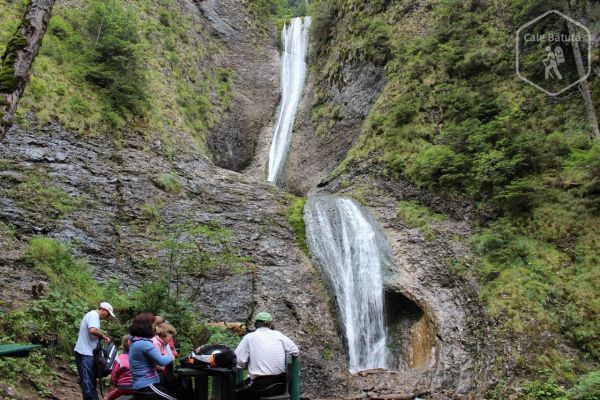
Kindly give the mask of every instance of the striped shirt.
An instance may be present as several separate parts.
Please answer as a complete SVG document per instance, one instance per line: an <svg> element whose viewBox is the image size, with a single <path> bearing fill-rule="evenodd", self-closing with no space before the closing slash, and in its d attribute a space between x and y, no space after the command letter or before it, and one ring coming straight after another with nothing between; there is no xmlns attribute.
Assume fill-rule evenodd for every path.
<svg viewBox="0 0 600 400"><path fill-rule="evenodd" d="M260 376L278 375L286 372L285 359L287 354L298 355L299 351L297 345L279 331L269 329L265 327L261 327L254 332L247 334L238 345L235 351L238 366L243 368L248 367L249 376L253 379Z"/></svg>

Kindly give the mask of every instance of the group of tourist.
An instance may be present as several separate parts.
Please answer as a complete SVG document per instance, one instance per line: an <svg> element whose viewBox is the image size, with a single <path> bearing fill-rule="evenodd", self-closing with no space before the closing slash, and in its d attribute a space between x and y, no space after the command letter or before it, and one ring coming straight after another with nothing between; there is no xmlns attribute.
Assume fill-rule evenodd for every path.
<svg viewBox="0 0 600 400"><path fill-rule="evenodd" d="M115 400L124 395L133 395L135 399L153 400L158 399L177 400L181 395L172 384L173 368L177 355L175 347L176 329L162 317L143 312L135 317L129 329L129 333L121 339L122 353L116 359L111 372L111 381L114 388L107 393L103 400ZM249 378L236 387L236 399L241 400L258 400L259 396L281 395L286 389L286 371L285 354L298 355L299 349L288 337L273 329L272 315L266 312L260 312L255 319L255 331L244 336L235 351L238 367L248 369ZM98 400L96 385L97 379L94 362L94 350L100 340L111 342L110 337L100 330L100 321L115 316L113 308L108 302L102 302L97 309L89 311L81 321L78 339L74 350L80 386L84 400Z"/></svg>

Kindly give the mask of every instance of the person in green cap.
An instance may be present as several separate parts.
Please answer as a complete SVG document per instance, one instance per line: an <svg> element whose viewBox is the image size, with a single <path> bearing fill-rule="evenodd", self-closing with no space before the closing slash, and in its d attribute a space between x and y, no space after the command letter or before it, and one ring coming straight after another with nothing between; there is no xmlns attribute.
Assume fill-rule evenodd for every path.
<svg viewBox="0 0 600 400"><path fill-rule="evenodd" d="M283 394L286 389L286 367L285 363L286 355L290 354L295 356L299 354L299 349L295 343L282 333L273 329L273 318L269 312L261 312L256 315L255 322L255 331L246 335L239 344L235 351L238 366L248 369L249 377L237 387L237 400L257 400L261 397Z"/></svg>

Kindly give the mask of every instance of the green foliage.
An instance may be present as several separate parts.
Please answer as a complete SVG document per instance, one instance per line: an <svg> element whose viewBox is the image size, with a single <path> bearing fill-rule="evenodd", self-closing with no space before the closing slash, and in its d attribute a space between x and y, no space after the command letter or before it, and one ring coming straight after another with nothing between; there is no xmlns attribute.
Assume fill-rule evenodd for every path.
<svg viewBox="0 0 600 400"><path fill-rule="evenodd" d="M89 310L89 304L67 291L60 289L54 289L46 298L33 302L28 309L10 313L4 317L2 330L11 340L38 343L51 346L59 357L69 354L73 346L73 339L77 337L79 326L79 322L84 314Z"/></svg>
<svg viewBox="0 0 600 400"><path fill-rule="evenodd" d="M530 400L544 400L548 399L559 400L569 400L569 397L566 396L566 392L564 388L558 385L554 380L551 379L547 381L534 381L525 385L524 395L525 393L525 399Z"/></svg>
<svg viewBox="0 0 600 400"><path fill-rule="evenodd" d="M261 35L265 35L268 31L271 25L276 21L280 32L284 23L295 17L299 17L307 15L308 7L308 0L255 0L249 3L248 9L254 29Z"/></svg>
<svg viewBox="0 0 600 400"><path fill-rule="evenodd" d="M25 259L36 271L45 275L53 288L66 291L73 297L78 299L85 298L92 305L111 297L112 304L117 305L124 300L121 296L117 295L116 290L110 286L101 286L92 278L90 267L86 261L74 258L71 249L57 240L43 236L38 236L31 239L25 254Z"/></svg>
<svg viewBox="0 0 600 400"><path fill-rule="evenodd" d="M169 289L174 286L175 298L180 299L181 292L180 287L183 276L189 275L201 277L209 271L217 271L223 274L236 273L243 273L249 265L250 260L246 257L240 255L238 250L231 246L232 232L225 228L220 227L217 222L210 222L206 224L197 224L189 222L179 222L169 227L168 232L164 232L163 237L156 245L164 255L160 257L163 267L163 272L170 283ZM192 290L188 295L194 296L199 295L199 287L196 291Z"/></svg>
<svg viewBox="0 0 600 400"><path fill-rule="evenodd" d="M156 222L159 220L160 216L159 212L155 205L147 203L141 206L142 219L148 220L150 223Z"/></svg>
<svg viewBox="0 0 600 400"><path fill-rule="evenodd" d="M44 344L44 350L32 352L27 359L0 359L0 375L7 381L20 386L33 383L40 394L46 394L46 388L53 376L48 364L53 359L70 357L79 329L79 323L83 315L101 301L109 299L116 308L122 307L127 300L117 289L114 284L100 285L91 276L89 267L85 261L74 258L69 248L55 239L39 236L31 239L24 260L49 280L51 292L45 297L32 302L26 306L3 314L0 320L0 342L27 342Z"/></svg>
<svg viewBox="0 0 600 400"><path fill-rule="evenodd" d="M96 37L92 45L88 48L85 57L88 67L84 75L85 80L93 84L106 94L113 107L122 116L126 116L130 112L134 115L142 115L146 107L146 93L147 87L144 69L146 50L143 46L139 35L140 25L138 14L134 8L124 4L122 0L111 0L99 3L94 3L88 12L85 27L89 38ZM55 24L54 29L60 39L68 29L64 23L64 28L57 31Z"/></svg>
<svg viewBox="0 0 600 400"><path fill-rule="evenodd" d="M17 385L27 382L34 385L37 390L37 394L41 396L45 396L50 394L47 388L50 382L54 377L54 373L50 372L46 366L47 358L41 351L34 351L24 358L0 358L0 374L3 380L11 383Z"/></svg>
<svg viewBox="0 0 600 400"><path fill-rule="evenodd" d="M465 161L463 157L455 152L449 147L442 145L429 146L419 155L411 166L407 168L406 174L414 180L427 187L434 188L439 186L448 187L459 187L465 178L463 173Z"/></svg>
<svg viewBox="0 0 600 400"><path fill-rule="evenodd" d="M418 228L422 229L425 236L428 240L433 240L436 236L431 227L432 223L443 221L448 218L445 215L432 212L426 207L415 201L400 201L397 206L397 215L402 220L411 228Z"/></svg>
<svg viewBox="0 0 600 400"><path fill-rule="evenodd" d="M2 55L0 69L0 93L10 93L16 90L19 81L14 72L14 63L16 59L16 53L21 50L27 45L27 40L18 30L9 41L6 46L4 54Z"/></svg>
<svg viewBox="0 0 600 400"><path fill-rule="evenodd" d="M208 326L208 330L210 331L211 335L209 342L212 344L224 344L228 346L233 349L235 349L241 340L241 338L230 330L224 327L212 326Z"/></svg>
<svg viewBox="0 0 600 400"><path fill-rule="evenodd" d="M167 192L172 193L177 193L181 192L182 188L183 188L177 176L173 173L164 173L156 177L152 178L152 180L158 187Z"/></svg>
<svg viewBox="0 0 600 400"><path fill-rule="evenodd" d="M587 374L583 376L573 388L569 390L569 394L572 399L579 400L594 400L600 398L600 371L595 371Z"/></svg>
<svg viewBox="0 0 600 400"><path fill-rule="evenodd" d="M308 248L306 240L305 225L303 215L304 206L306 202L306 198L301 197L299 198L294 198L288 207L287 212L287 219L289 223L294 229L296 235L296 239L300 248L308 255Z"/></svg>
<svg viewBox="0 0 600 400"><path fill-rule="evenodd" d="M341 118L340 113L341 109L340 105L328 104L323 105L314 105L311 112L311 116L312 124L317 136L324 136L335 127L337 123Z"/></svg>
<svg viewBox="0 0 600 400"><path fill-rule="evenodd" d="M178 331L178 337L186 337L187 333L191 332L197 317L193 311L192 305L182 298L174 296L168 289L171 285L165 276L148 282L131 294L131 307L138 312L151 312L155 315L163 316L167 320L175 326Z"/></svg>
<svg viewBox="0 0 600 400"><path fill-rule="evenodd" d="M15 227L13 225L0 221L0 246L6 251L12 250L17 247L18 243L18 239L17 239Z"/></svg>
<svg viewBox="0 0 600 400"><path fill-rule="evenodd" d="M131 2L91 0L82 5L73 0L56 4L39 54L34 63L30 84L21 100L16 121L25 124L27 111L35 111L39 122L43 125L57 120L68 129L89 135L112 133L117 138L122 127L128 126L138 131L150 131L164 141L169 152L176 144L176 131L184 131L193 135L202 149L209 129L217 123L230 104L233 87L231 69L210 66L205 58L219 51L219 44L187 13L183 13L177 0L166 0L156 4L147 0L136 0ZM0 44L6 44L15 30L23 9L19 4L6 4L0 17ZM4 68L0 74L5 85L14 85L12 69Z"/></svg>

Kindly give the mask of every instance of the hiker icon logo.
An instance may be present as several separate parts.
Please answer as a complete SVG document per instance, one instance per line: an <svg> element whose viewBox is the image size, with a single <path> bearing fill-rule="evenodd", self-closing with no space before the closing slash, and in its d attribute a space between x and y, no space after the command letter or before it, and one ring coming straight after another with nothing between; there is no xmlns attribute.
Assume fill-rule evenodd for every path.
<svg viewBox="0 0 600 400"><path fill-rule="evenodd" d="M591 33L584 25L557 10L550 10L521 26L516 32L516 72L521 79L549 95L555 96L587 79L591 72Z"/></svg>

